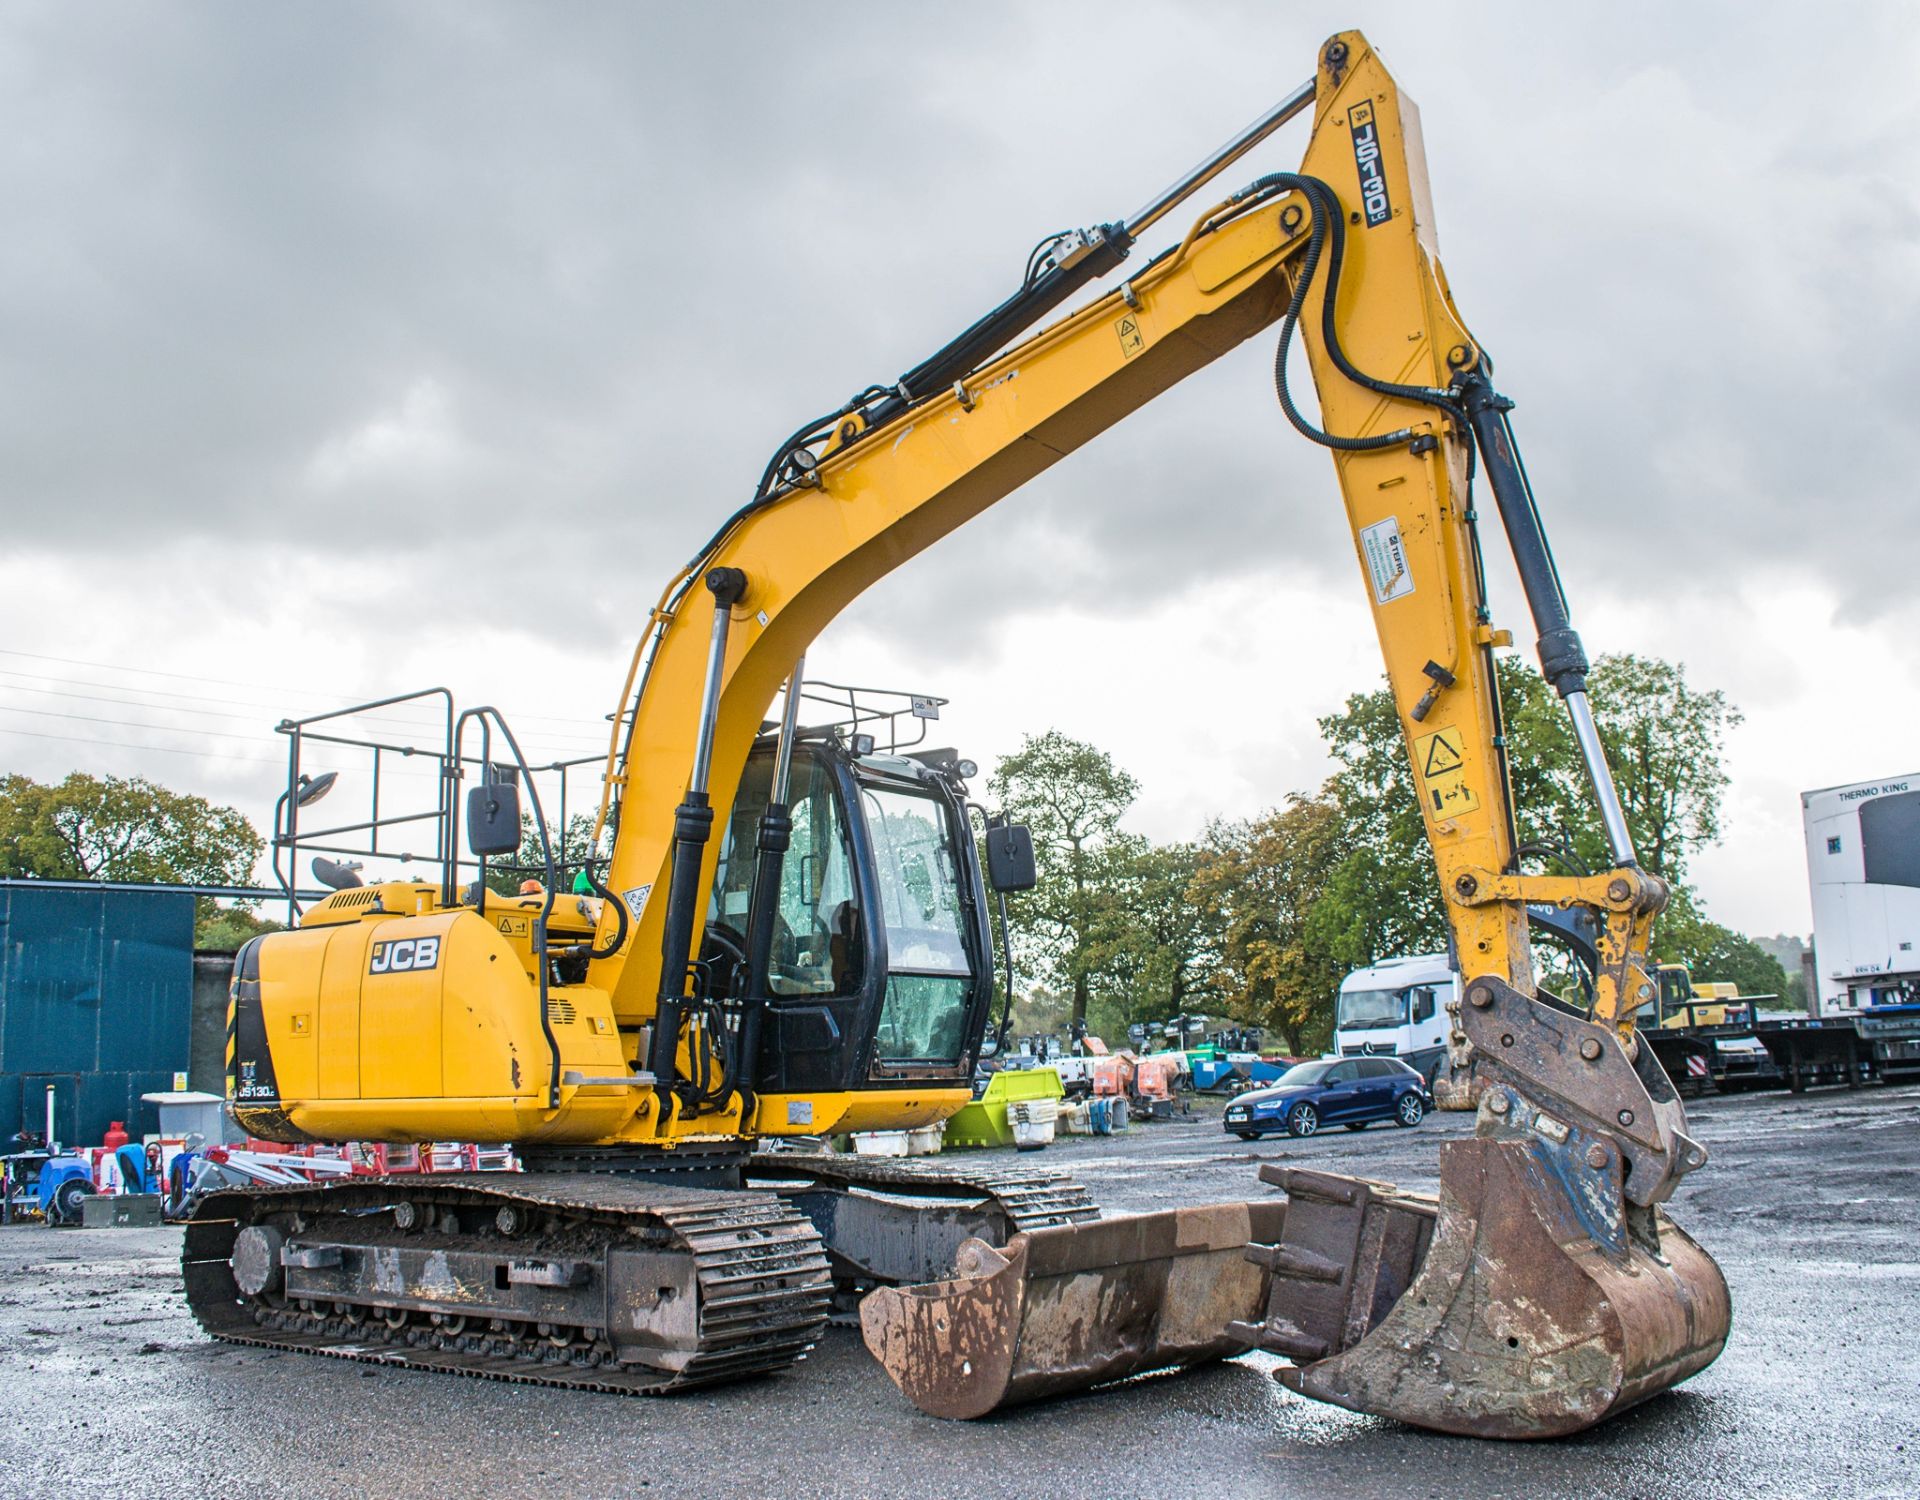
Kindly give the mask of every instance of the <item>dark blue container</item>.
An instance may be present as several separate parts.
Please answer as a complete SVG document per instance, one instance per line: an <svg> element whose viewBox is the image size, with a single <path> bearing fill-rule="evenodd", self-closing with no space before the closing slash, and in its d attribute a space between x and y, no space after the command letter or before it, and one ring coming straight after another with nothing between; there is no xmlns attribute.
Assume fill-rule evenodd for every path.
<svg viewBox="0 0 1920 1500"><path fill-rule="evenodd" d="M112 1120L122 1120L133 1138L158 1129L157 1113L140 1095L171 1088L174 1074L189 1069L195 898L188 892L31 881L0 881L0 1137L44 1129L48 1088L54 1090L56 1135L66 1145L99 1145Z"/></svg>

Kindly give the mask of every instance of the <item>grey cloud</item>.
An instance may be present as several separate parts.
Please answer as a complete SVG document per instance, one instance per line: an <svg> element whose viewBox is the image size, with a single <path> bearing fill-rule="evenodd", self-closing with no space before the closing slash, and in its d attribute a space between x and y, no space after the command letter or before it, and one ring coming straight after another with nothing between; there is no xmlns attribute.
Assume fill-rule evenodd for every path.
<svg viewBox="0 0 1920 1500"><path fill-rule="evenodd" d="M418 560L384 603L461 596L480 560L511 550L527 629L626 638L660 579L743 493L779 435L873 379L893 376L1003 294L1038 233L1118 214L1305 74L1338 9L1063 6L876 12L869 6L224 6L16 11L0 33L0 181L16 229L0 245L0 506L21 549L148 549L162 537L341 577L374 537ZM1909 566L1892 547L1809 549L1809 528L1868 535L1904 526L1911 486L1903 407L1916 373L1914 27L1897 7L1866 11L1843 36L1786 7L1388 9L1364 21L1423 110L1444 251L1466 315L1496 352L1572 583L1652 592L1766 559L1888 590ZM916 564L891 626L914 639L952 639L952 620L1066 595L1087 610L1132 610L1217 571L1244 572L1279 556L1345 576L1352 566L1327 459L1286 432L1267 388L1271 336L1255 340Z"/></svg>

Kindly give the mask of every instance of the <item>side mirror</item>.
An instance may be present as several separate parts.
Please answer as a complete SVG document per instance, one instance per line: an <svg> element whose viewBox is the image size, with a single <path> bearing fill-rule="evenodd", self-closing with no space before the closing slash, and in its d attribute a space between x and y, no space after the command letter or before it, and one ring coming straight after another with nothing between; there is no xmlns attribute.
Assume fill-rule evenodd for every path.
<svg viewBox="0 0 1920 1500"><path fill-rule="evenodd" d="M468 789L466 809L466 830L468 847L475 856L485 857L515 853L520 848L522 835L518 788L513 782L493 782Z"/></svg>
<svg viewBox="0 0 1920 1500"><path fill-rule="evenodd" d="M996 891L1006 893L1030 890L1038 884L1037 867L1031 833L1027 826L1006 824L989 828L984 836L987 855L989 885Z"/></svg>

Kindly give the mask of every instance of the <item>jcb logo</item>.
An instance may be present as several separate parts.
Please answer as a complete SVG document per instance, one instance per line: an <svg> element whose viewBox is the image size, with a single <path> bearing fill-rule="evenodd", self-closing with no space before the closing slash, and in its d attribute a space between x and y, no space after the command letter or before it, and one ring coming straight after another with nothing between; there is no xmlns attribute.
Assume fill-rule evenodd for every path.
<svg viewBox="0 0 1920 1500"><path fill-rule="evenodd" d="M374 975L434 969L439 960L441 939L437 936L373 943L368 974Z"/></svg>

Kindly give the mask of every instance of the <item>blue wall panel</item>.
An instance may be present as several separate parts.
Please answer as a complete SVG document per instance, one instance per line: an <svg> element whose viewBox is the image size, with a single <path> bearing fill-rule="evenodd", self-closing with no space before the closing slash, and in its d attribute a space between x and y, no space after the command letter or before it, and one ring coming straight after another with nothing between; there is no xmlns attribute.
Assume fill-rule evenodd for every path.
<svg viewBox="0 0 1920 1500"><path fill-rule="evenodd" d="M100 895L67 890L21 891L16 887L9 898L6 1016L0 1066L17 1073L92 1071L98 1064L98 1048L103 910Z"/></svg>
<svg viewBox="0 0 1920 1500"><path fill-rule="evenodd" d="M114 892L105 904L100 990L102 1001L97 1067L103 1070L153 1070L161 1057L180 1059L167 1064L168 1069L188 1067L181 1049L187 1045L191 1006L194 905L192 898L170 893Z"/></svg>
<svg viewBox="0 0 1920 1500"><path fill-rule="evenodd" d="M0 1134L41 1127L46 1083L59 1079L60 1129L68 1144L97 1145L112 1120L123 1120L134 1135L157 1128L156 1113L138 1096L170 1087L173 1073L189 1068L194 898L185 892L63 888L32 882L0 882Z"/></svg>

